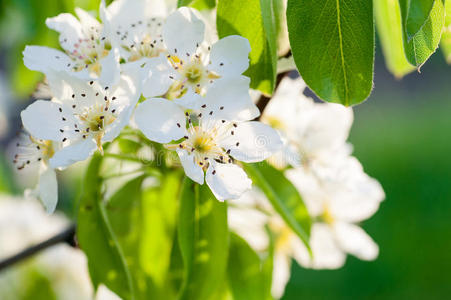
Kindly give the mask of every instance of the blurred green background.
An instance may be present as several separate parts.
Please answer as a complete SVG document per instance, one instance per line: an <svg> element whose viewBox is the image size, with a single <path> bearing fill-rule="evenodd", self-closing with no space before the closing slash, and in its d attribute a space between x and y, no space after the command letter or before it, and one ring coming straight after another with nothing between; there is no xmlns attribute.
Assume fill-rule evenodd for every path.
<svg viewBox="0 0 451 300"><path fill-rule="evenodd" d="M387 196L378 213L372 218L364 223L364 227L380 246L380 256L375 262L365 262L349 257L345 267L339 270L325 271L305 270L293 263L291 280L287 287L284 299L447 299L451 293L451 169L451 69L438 51L422 68L422 73L413 73L398 82L387 72L378 46L375 73L375 87L372 95L366 102L355 108L355 119L350 140L354 144L355 154L362 163L367 173L379 180L383 186ZM75 5L94 10L100 1L76 0L1 0L0 5L0 73L11 84L16 96L9 99L0 94L0 101L19 101L17 106L9 105L11 130L0 142L3 151L19 123L18 112L26 103L39 77L38 73L26 71L21 61L21 52L25 44L56 46L56 34L45 27L44 19L63 11L72 12ZM0 161L0 190L19 191L14 185L3 157ZM70 212L70 197L63 197L62 207ZM73 194L67 189L63 189L67 195Z"/></svg>

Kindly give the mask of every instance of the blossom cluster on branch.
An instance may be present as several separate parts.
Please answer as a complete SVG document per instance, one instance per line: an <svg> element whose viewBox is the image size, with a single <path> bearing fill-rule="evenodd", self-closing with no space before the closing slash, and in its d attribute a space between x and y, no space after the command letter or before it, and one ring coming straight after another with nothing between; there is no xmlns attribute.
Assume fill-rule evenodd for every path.
<svg viewBox="0 0 451 300"><path fill-rule="evenodd" d="M292 72L278 83L275 93L261 112L256 105L257 99L268 97L250 89L251 79L244 75L249 66L250 42L242 36L230 35L218 40L213 25L196 9L185 7L169 9L164 5L165 1L137 0L118 0L107 6L102 0L99 11L100 21L82 9L76 9L76 15L63 13L46 21L48 27L58 32L61 50L40 46L27 46L23 52L25 64L29 69L45 73L46 84L39 94L48 94L49 100L37 100L22 111L21 116L24 129L16 142L15 166L20 170L32 168L39 174L39 184L27 194L40 198L49 213L56 209L58 189L55 170L61 170L90 157L96 152L106 156L110 154L109 145L118 140L125 131L131 132L147 145L155 145L165 153L175 153L186 176L196 184L208 186L215 198L221 202L227 200L228 227L240 236L261 256L273 254L272 294L276 299L282 296L289 277L292 258L304 267L318 269L334 269L344 265L347 253L368 261L378 256L378 246L358 224L374 215L385 196L380 184L366 174L358 160L352 156L352 147L347 141L353 118L352 109L336 104L319 103L303 95L306 86L302 79ZM248 169L255 163L257 169L269 171L254 177ZM141 163L138 157L132 157L133 163Z"/></svg>

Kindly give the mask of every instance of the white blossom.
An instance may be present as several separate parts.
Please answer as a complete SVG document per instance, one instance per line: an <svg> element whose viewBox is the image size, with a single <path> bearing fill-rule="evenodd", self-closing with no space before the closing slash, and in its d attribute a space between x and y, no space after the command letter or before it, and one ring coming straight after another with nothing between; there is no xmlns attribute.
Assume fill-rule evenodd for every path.
<svg viewBox="0 0 451 300"><path fill-rule="evenodd" d="M46 19L46 25L59 33L59 42L64 51L62 51L42 46L27 46L23 52L25 64L29 69L42 72L46 74L56 71L67 71L80 78L86 80L98 80L102 86L110 86L116 84L120 77L119 54L118 49L112 47L108 32L98 20L82 9L76 7L75 11L78 19L71 14L63 13L55 17Z"/></svg>
<svg viewBox="0 0 451 300"><path fill-rule="evenodd" d="M111 141L118 136L122 128L127 125L140 95L139 81L134 77L134 73L131 69L129 73L123 72L117 85L104 87L95 81L88 82L72 76L65 72L57 72L49 73L47 77L54 97L51 101L38 100L27 107L21 114L23 124L26 130L36 139L48 140L62 143L61 148L55 152L49 160L51 168L64 168L78 161L82 161L89 157L97 148L102 152L102 143Z"/></svg>
<svg viewBox="0 0 451 300"><path fill-rule="evenodd" d="M165 0L118 0L113 2L107 7L101 6L100 11L105 21L105 25L110 33L112 44L118 48L122 57L127 62L133 62L145 58L158 57L161 53L165 53L165 48L162 37L162 27L164 20L168 14L168 8Z"/></svg>
<svg viewBox="0 0 451 300"><path fill-rule="evenodd" d="M351 152L351 146L346 143L353 120L352 109L343 107L342 105L330 103L316 103L311 99L302 94L306 86L300 77L296 79L286 78L282 81L273 97L262 115L262 121L279 130L284 141L283 151L269 161L279 167L284 167L287 163L294 167L313 168L327 167L333 161L346 156Z"/></svg>
<svg viewBox="0 0 451 300"><path fill-rule="evenodd" d="M297 259L300 264L314 268L339 268L345 263L346 252L364 260L374 260L378 255L378 247L370 237L357 224L367 219L378 210L380 203L385 197L383 190L379 183L374 179L365 174L361 165L356 158L350 157L341 163L339 167L328 173L328 178L320 178L306 173L299 169L293 169L285 171L287 176L299 190L308 209L310 215L316 222L313 226L311 234L311 245L313 253L313 261L306 254L298 253Z"/></svg>
<svg viewBox="0 0 451 300"><path fill-rule="evenodd" d="M165 146L176 151L187 176L200 184L204 184L204 171L206 171L205 180L218 200L235 199L251 187L251 182L244 171L237 165L232 162L236 160L246 162L256 162L264 160L280 149L281 142L277 132L270 127L262 123L254 121L246 121L252 118L253 113L246 109L243 98L249 97L248 93L242 93L231 86L218 84L208 92L204 98L205 102L197 113L191 114L173 102L163 98L154 98L146 100L138 106L135 115L135 121L139 129L151 140L161 143L174 142Z"/></svg>
<svg viewBox="0 0 451 300"><path fill-rule="evenodd" d="M239 77L249 66L248 55L250 51L250 45L247 39L240 36L228 36L210 45L205 37L205 25L198 13L193 9L182 7L168 16L162 27L162 38L166 51L157 58L150 59L146 65L148 72L148 77L144 84L143 91L144 96L151 97L165 95L166 98L173 99L179 104L187 108L197 108L204 103L203 97L214 82L229 78ZM249 106L253 104L249 102Z"/></svg>
<svg viewBox="0 0 451 300"><path fill-rule="evenodd" d="M28 197L35 197L41 200L46 209L47 213L52 213L55 209L57 204L58 196L57 180L55 170L49 165L49 161L60 146L60 142L53 142L49 140L44 140L36 139L26 132L21 132L16 140L13 141L13 162L18 172L22 173L26 170L33 174L29 176L37 177L37 184L35 188L31 190L26 190L25 194Z"/></svg>

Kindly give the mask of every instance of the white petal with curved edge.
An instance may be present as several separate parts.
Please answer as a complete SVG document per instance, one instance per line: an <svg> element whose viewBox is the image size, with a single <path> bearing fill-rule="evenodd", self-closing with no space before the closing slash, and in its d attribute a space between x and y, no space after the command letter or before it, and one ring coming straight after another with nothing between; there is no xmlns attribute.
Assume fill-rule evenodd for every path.
<svg viewBox="0 0 451 300"><path fill-rule="evenodd" d="M175 76L174 72L172 68L169 64L165 56L163 54L162 56L143 60L145 62L145 66L143 68L143 93L144 97L153 97L160 96L166 93L174 81L169 76Z"/></svg>
<svg viewBox="0 0 451 300"><path fill-rule="evenodd" d="M99 60L99 62L101 65L101 71L100 75L98 79L100 84L104 87L110 87L118 82L120 78L119 50L114 48L109 51L107 56Z"/></svg>
<svg viewBox="0 0 451 300"><path fill-rule="evenodd" d="M309 214L313 217L317 217L323 214L324 210L324 206L325 200L328 196L325 191L321 188L320 183L316 177L312 173L308 171L303 168L292 168L285 171L284 174L293 184L297 189L302 196L303 200L307 207Z"/></svg>
<svg viewBox="0 0 451 300"><path fill-rule="evenodd" d="M75 12L80 21L81 26L86 29L89 30L91 30L94 26L94 28L98 28L100 25L96 18L94 18L91 14L84 10L78 7L76 7L75 10Z"/></svg>
<svg viewBox="0 0 451 300"><path fill-rule="evenodd" d="M336 222L333 228L336 238L341 248L345 251L355 256L360 259L365 260L372 260L376 259L379 253L379 249L377 245L371 238L363 229L356 225L343 222Z"/></svg>
<svg viewBox="0 0 451 300"><path fill-rule="evenodd" d="M62 107L58 104L50 101L37 100L21 112L21 117L24 128L34 137L38 139L59 141L63 138L63 134L59 130L66 127L65 123L61 118L61 114L59 110Z"/></svg>
<svg viewBox="0 0 451 300"><path fill-rule="evenodd" d="M176 151L179 157L184 170L186 175L191 179L196 182L200 184L204 184L204 172L200 166L194 162L194 159L186 150L182 149L177 149Z"/></svg>
<svg viewBox="0 0 451 300"><path fill-rule="evenodd" d="M97 147L96 142L92 139L85 139L76 142L65 147L56 152L52 158L51 157L49 161L52 168L64 168L69 166L79 161L83 161L93 154Z"/></svg>
<svg viewBox="0 0 451 300"><path fill-rule="evenodd" d="M45 19L47 27L56 31L60 33L59 40L62 47L66 50L71 52L75 49L74 45L78 43L80 39L84 38L81 24L72 14L66 13L62 13L55 17Z"/></svg>
<svg viewBox="0 0 451 300"><path fill-rule="evenodd" d="M192 55L195 51L198 45L202 43L204 39L205 25L195 14L192 9L185 7L181 7L170 15L167 18L163 26L163 38L167 48L170 53L184 59L188 56L186 54Z"/></svg>
<svg viewBox="0 0 451 300"><path fill-rule="evenodd" d="M327 156L346 144L346 143L353 120L353 113L352 108L346 108L339 104L329 103L314 103L311 108L305 111L296 123L298 138L303 143L303 147L307 153L314 153L319 156L324 151Z"/></svg>
<svg viewBox="0 0 451 300"><path fill-rule="evenodd" d="M207 171L206 176L206 181L212 192L219 201L235 199L239 198L246 191L251 189L252 182L242 168L234 164L223 164L212 162L210 162L210 165Z"/></svg>
<svg viewBox="0 0 451 300"><path fill-rule="evenodd" d="M257 107L253 102L249 94L249 90L250 78L243 76L238 76L236 77L224 78L216 80L209 88L205 97L200 99L201 101L198 105L200 106L206 104L207 106L205 110L208 112L213 110L214 112L213 118L235 121L242 121L254 119L260 115L260 113Z"/></svg>
<svg viewBox="0 0 451 300"><path fill-rule="evenodd" d="M186 121L183 110L176 104L168 100L161 98L151 98L139 104L135 112L134 120L139 129L146 135L146 137L153 141L161 143L165 143L182 138L186 133L185 125Z"/></svg>
<svg viewBox="0 0 451 300"><path fill-rule="evenodd" d="M305 115L305 111L309 109L313 104L313 100L307 97L302 93L305 89L306 85L301 77L293 79L286 77L281 82L271 100L266 107L262 116L262 121L269 124L274 125L276 129L282 130L287 137L297 140L297 136L295 133L300 116Z"/></svg>
<svg viewBox="0 0 451 300"><path fill-rule="evenodd" d="M48 167L42 164L39 180L38 187L39 195L38 193L40 199L43 203L46 209L47 213L53 213L56 207L58 199L58 191L56 174L54 169Z"/></svg>
<svg viewBox="0 0 451 300"><path fill-rule="evenodd" d="M49 69L59 71L72 71L72 68L68 65L72 64L72 60L63 52L52 48L41 46L26 46L23 52L23 57L25 65L28 69L41 72L46 73Z"/></svg>
<svg viewBox="0 0 451 300"><path fill-rule="evenodd" d="M313 261L310 266L315 269L334 269L341 268L344 264L346 260L346 255L339 247L331 230L328 225L320 223L315 223L312 227L311 235L310 240L310 245L312 250L313 256Z"/></svg>
<svg viewBox="0 0 451 300"><path fill-rule="evenodd" d="M277 131L267 125L257 121L252 121L248 122L238 123L236 128L232 127L233 134L228 135L224 140L220 141L221 148L230 149L231 156L240 161L247 162L257 162L262 161L281 150L283 144Z"/></svg>
<svg viewBox="0 0 451 300"><path fill-rule="evenodd" d="M246 38L236 35L228 36L218 41L211 46L210 58L211 64L208 68L223 76L230 76L243 74L242 73L249 68L249 53L251 49L249 42Z"/></svg>
<svg viewBox="0 0 451 300"><path fill-rule="evenodd" d="M284 253L279 253L275 252L272 280L271 293L274 298L279 299L283 296L286 286L290 278L291 272L291 259Z"/></svg>

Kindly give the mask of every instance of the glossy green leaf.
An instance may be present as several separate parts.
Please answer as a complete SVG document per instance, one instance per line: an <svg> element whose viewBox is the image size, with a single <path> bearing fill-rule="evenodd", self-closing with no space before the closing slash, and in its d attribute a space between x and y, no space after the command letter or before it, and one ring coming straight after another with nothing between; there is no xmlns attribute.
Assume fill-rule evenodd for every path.
<svg viewBox="0 0 451 300"><path fill-rule="evenodd" d="M253 183L261 189L267 197L274 208L291 228L301 239L308 248L308 244L311 224L311 220L306 207L299 193L292 183L286 178L282 172L276 169L265 162L253 164L245 164L244 167L246 171L253 181Z"/></svg>
<svg viewBox="0 0 451 300"><path fill-rule="evenodd" d="M100 190L102 185L101 179L99 175L102 158L99 154L95 154L92 159L85 176L84 189L79 208L77 222L77 237L81 248L88 257L88 266L91 279L96 287L101 283L105 284L108 288L124 299L133 299L134 292L130 273L125 261L123 254L108 218L102 195Z"/></svg>
<svg viewBox="0 0 451 300"><path fill-rule="evenodd" d="M428 18L432 8L435 0L408 0L409 4L409 8L407 14L405 22L405 28L408 40L410 40L421 28L426 22Z"/></svg>
<svg viewBox="0 0 451 300"><path fill-rule="evenodd" d="M272 268L267 268L267 262L272 260L272 256L264 260L240 237L235 234L231 234L229 258L227 271L229 284L234 300L258 300L271 299L271 288Z"/></svg>
<svg viewBox="0 0 451 300"><path fill-rule="evenodd" d="M409 34L407 33L406 24L411 3L409 0L399 0L401 11L402 21L404 26L403 37L404 48L407 59L413 65L419 67L435 52L439 44L445 20L445 13L443 0L435 0L428 17L419 30L409 38Z"/></svg>
<svg viewBox="0 0 451 300"><path fill-rule="evenodd" d="M219 0L217 8L217 28L220 39L230 35L240 35L247 38L251 44L250 61L250 67L244 74L251 78L251 88L259 90L266 94L272 94L275 84L277 60L276 27L274 12L273 1L263 0L249 0L245 1L237 0Z"/></svg>
<svg viewBox="0 0 451 300"><path fill-rule="evenodd" d="M174 298L177 290L174 286L170 286L169 277L174 276L169 271L171 260L171 251L173 247L177 242L175 238L178 208L178 198L180 193L181 181L181 173L172 171L166 174L162 178L159 186L146 189L144 192L142 202L142 232L139 250L139 263L145 274L151 278L151 299L164 299Z"/></svg>
<svg viewBox="0 0 451 300"><path fill-rule="evenodd" d="M398 0L373 0L374 10L377 32L382 48L386 64L389 71L397 78L401 78L408 73L415 69L407 60L405 55L403 42L401 16L399 4Z"/></svg>
<svg viewBox="0 0 451 300"><path fill-rule="evenodd" d="M194 299L199 300L209 299L221 285L226 275L226 271L228 247L227 207L226 203L220 202L215 198L206 184L199 185L186 178L183 185L181 197L180 210L178 229L178 236L180 249L183 259L185 271L183 287L179 299L186 300Z"/></svg>
<svg viewBox="0 0 451 300"><path fill-rule="evenodd" d="M287 19L290 42L293 56L300 74L311 89L321 98L326 101L340 103L347 106L360 103L368 97L372 88L374 56L374 33L372 1L366 0L288 0L287 13Z"/></svg>
<svg viewBox="0 0 451 300"><path fill-rule="evenodd" d="M133 280L136 299L167 299L170 295L175 296L175 291L167 286L167 279L172 245L174 237L177 212L178 195L180 183L180 172L175 172L167 173L159 185L146 188L142 188L145 175L137 177L129 181L114 194L108 202L107 207L108 216L111 221L113 230L122 249Z"/></svg>
<svg viewBox="0 0 451 300"><path fill-rule="evenodd" d="M451 0L450 2L449 0L445 2L445 27L441 38L440 47L443 53L448 64L451 64Z"/></svg>
<svg viewBox="0 0 451 300"><path fill-rule="evenodd" d="M186 6L190 6L196 9L200 10L209 9L213 9L216 5L216 0L178 0L177 5L179 7Z"/></svg>

